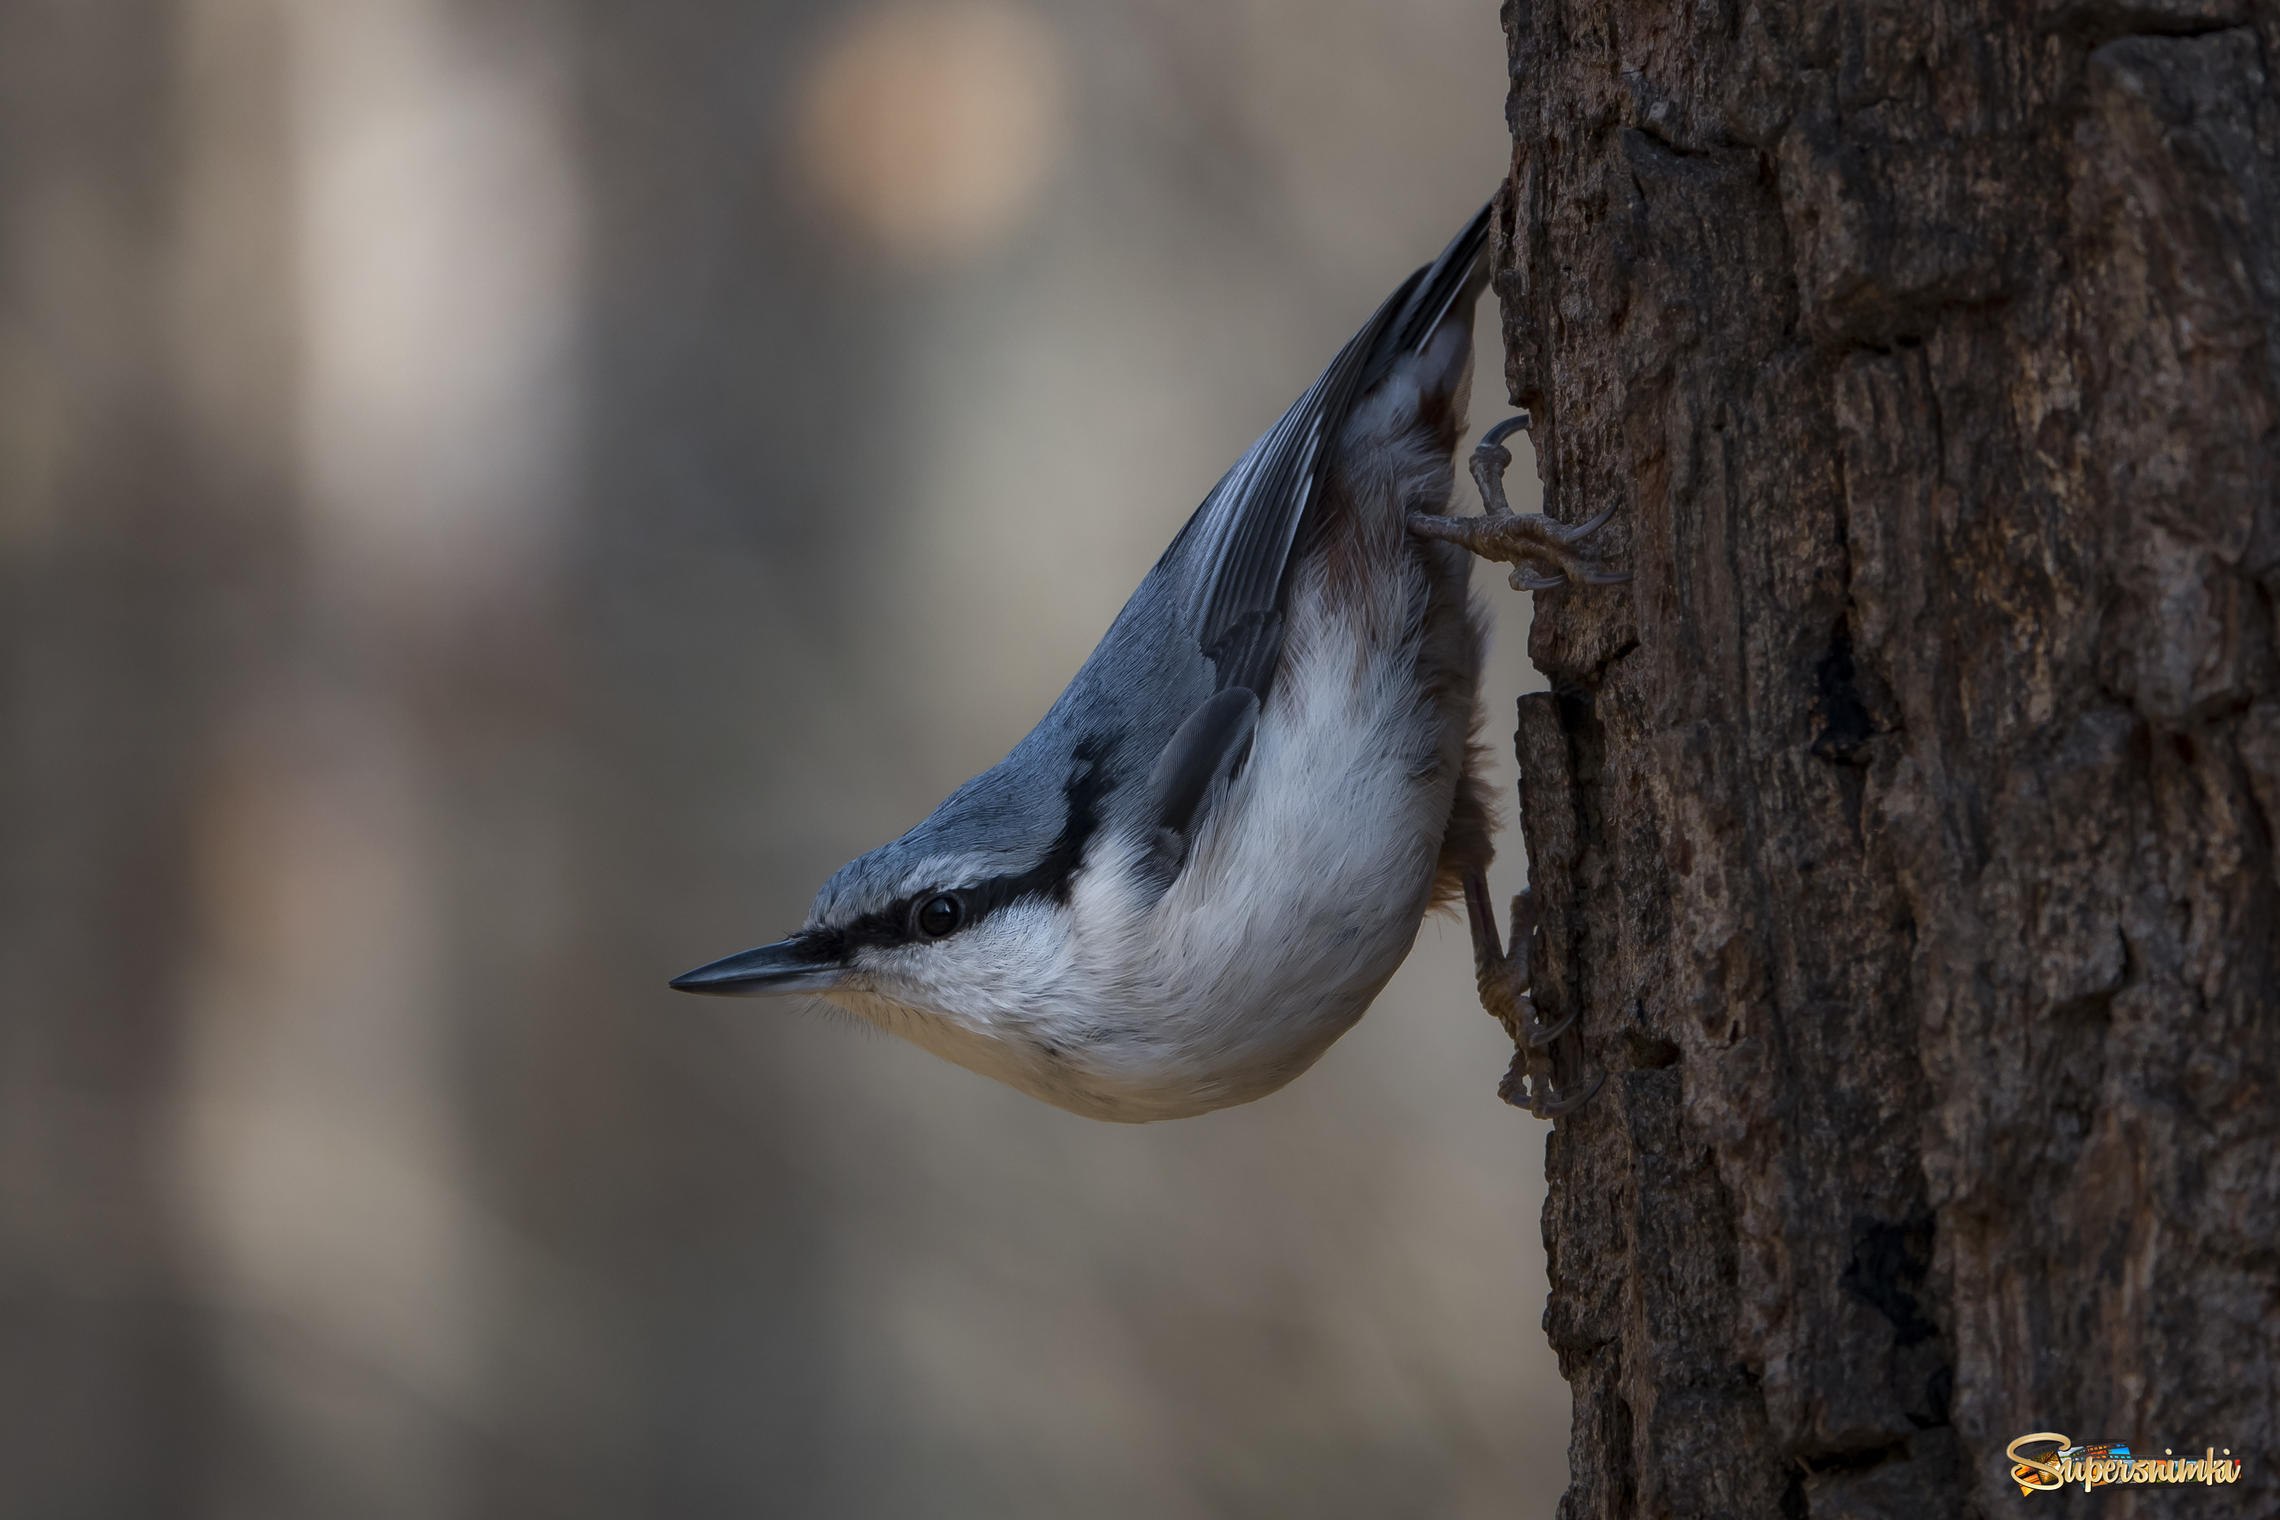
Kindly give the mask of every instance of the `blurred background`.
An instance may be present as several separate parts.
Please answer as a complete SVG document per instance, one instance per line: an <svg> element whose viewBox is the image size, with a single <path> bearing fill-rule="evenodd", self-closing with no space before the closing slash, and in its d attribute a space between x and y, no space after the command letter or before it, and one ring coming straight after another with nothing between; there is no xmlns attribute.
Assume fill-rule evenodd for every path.
<svg viewBox="0 0 2280 1520"><path fill-rule="evenodd" d="M4 0L0 35L0 1514L15 1517L1548 1515L1562 1483L1567 1401L1539 1332L1541 1126L1493 1096L1509 1047L1473 1000L1462 924L1436 918L1377 1009L1305 1079L1249 1108L1143 1129L1076 1120L812 1008L671 995L668 976L791 928L830 869L913 822L1038 717L1194 504L1391 288L1495 188L1506 164L1501 33L1489 0L888 1ZM1509 701L1525 684L1525 599L1482 574L1500 621L1488 724L1509 799ZM1474 420L1503 415L1491 322ZM1510 833L1499 888L1524 879Z"/></svg>

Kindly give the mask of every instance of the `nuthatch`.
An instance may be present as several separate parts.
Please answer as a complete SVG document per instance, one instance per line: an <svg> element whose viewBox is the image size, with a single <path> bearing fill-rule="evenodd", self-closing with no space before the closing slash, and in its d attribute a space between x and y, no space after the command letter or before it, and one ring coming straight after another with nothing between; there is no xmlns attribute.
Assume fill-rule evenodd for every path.
<svg viewBox="0 0 2280 1520"><path fill-rule="evenodd" d="M1578 546L1603 518L1574 527L1508 511L1498 468L1477 466L1487 515L1444 518L1470 385L1472 308L1484 284L1489 207L1385 301L1306 392L1214 488L1158 560L1061 697L1005 759L958 788L920 825L835 872L791 937L703 966L671 983L693 993L816 994L943 1057L1078 1114L1128 1122L1186 1116L1258 1098L1304 1072L1367 1008L1403 959L1429 906L1468 899L1485 1001L1524 1039L1549 1039L1527 1008L1524 944L1503 956L1484 887L1494 826L1473 737L1485 624L1467 589L1467 550L1513 561L1516 587L1619 580ZM1531 1104L1542 1114L1565 1106L1539 1083Z"/></svg>

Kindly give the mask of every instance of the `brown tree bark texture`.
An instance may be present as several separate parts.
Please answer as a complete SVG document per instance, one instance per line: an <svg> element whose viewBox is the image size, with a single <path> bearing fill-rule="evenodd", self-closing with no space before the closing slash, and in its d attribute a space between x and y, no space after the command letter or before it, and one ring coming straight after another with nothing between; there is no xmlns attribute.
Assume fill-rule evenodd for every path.
<svg viewBox="0 0 2280 1520"><path fill-rule="evenodd" d="M2232 1490L2115 1488L2095 1500L2108 1515L2280 1513L2280 1013L2280 618L2280 9L2243 0L1901 0L1836 5L1507 0L1514 158L1497 259L1512 399L1530 410L1549 511L1567 521L1619 504L1607 547L1635 581L1540 596L1531 649L1554 689L1520 704L1523 820L1542 924L1535 971L1543 1015L1582 1014L1561 1074L1604 1069L1606 1086L1551 1139L1547 1327L1575 1396L1567 1515L1934 1516L2015 1512L2002 1449L2029 1430L2246 1459Z"/></svg>

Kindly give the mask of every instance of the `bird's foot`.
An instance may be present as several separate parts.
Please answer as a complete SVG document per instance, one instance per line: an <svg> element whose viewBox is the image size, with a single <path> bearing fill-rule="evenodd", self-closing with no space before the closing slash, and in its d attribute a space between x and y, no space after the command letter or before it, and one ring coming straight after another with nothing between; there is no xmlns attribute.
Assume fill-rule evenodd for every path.
<svg viewBox="0 0 2280 1520"><path fill-rule="evenodd" d="M1468 920L1473 941L1477 988L1482 1007L1503 1025L1518 1048L1513 1068L1499 1091L1503 1098L1548 1120L1575 1109L1597 1092L1599 1077L1572 1093L1556 1090L1550 1046L1575 1025L1574 1014L1547 1025L1538 1018L1530 993L1532 944L1536 920L1531 896L1525 891L1514 899L1511 910L1511 944L1508 952L1501 939L1483 875L1469 874L1464 883Z"/></svg>
<svg viewBox="0 0 2280 1520"><path fill-rule="evenodd" d="M1476 555L1512 565L1510 583L1515 589L1546 590L1574 581L1590 584L1618 584L1632 579L1629 572L1608 568L1582 543L1605 527L1615 513L1612 505L1581 524L1564 524L1543 515L1513 513L1502 482L1512 457L1502 440L1529 425L1529 416L1522 412L1489 430L1474 451L1470 468L1485 507L1480 516L1458 517L1417 514L1408 519L1409 528L1422 536L1455 543Z"/></svg>

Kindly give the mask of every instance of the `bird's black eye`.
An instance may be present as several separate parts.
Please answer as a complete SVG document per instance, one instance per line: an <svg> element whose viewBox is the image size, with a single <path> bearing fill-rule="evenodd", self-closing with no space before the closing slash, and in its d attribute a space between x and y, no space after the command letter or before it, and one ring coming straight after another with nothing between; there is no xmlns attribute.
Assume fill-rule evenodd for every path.
<svg viewBox="0 0 2280 1520"><path fill-rule="evenodd" d="M919 933L929 938L941 938L954 932L965 919L964 906L958 898L949 894L938 894L924 900L913 913L913 921Z"/></svg>

